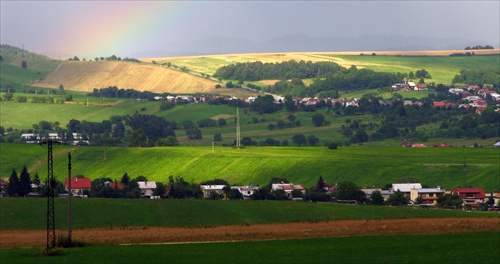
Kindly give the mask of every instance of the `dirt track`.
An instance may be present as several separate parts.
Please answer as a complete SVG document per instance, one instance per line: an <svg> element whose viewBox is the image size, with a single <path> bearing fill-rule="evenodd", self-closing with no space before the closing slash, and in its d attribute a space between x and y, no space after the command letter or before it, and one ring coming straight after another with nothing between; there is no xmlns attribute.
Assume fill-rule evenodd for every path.
<svg viewBox="0 0 500 264"><path fill-rule="evenodd" d="M208 228L176 228L142 227L106 229L95 229L73 230L73 239L94 244L123 244L146 243L174 243L220 241L235 241L285 239L356 236L373 235L433 234L469 233L474 232L500 232L500 218L459 218L443 219L411 219L389 220L353 220L310 223L297 223L239 226L227 226ZM0 248L39 247L45 246L46 240L46 231L35 231L15 230L13 231L1 231L0 236ZM67 230L56 230L56 236L67 234Z"/></svg>

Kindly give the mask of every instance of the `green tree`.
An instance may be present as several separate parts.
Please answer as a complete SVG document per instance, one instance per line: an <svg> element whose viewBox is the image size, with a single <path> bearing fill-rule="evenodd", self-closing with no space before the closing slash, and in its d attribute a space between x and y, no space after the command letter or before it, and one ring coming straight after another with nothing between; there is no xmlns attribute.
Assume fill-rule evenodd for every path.
<svg viewBox="0 0 500 264"><path fill-rule="evenodd" d="M160 182L156 182L156 187L153 191L153 195L163 197L166 193L166 188L164 184Z"/></svg>
<svg viewBox="0 0 500 264"><path fill-rule="evenodd" d="M27 62L23 60L21 64L21 66L24 70L25 69L29 66L27 66Z"/></svg>
<svg viewBox="0 0 500 264"><path fill-rule="evenodd" d="M125 172L120 181L122 184L127 185L128 185L130 181L130 176L129 178L128 173Z"/></svg>
<svg viewBox="0 0 500 264"><path fill-rule="evenodd" d="M298 146L306 145L306 137L302 134L297 134L293 136L292 139L293 144L297 145Z"/></svg>
<svg viewBox="0 0 500 264"><path fill-rule="evenodd" d="M337 187L333 193L333 196L338 200L354 200L358 202L358 203L362 203L366 201L366 196L364 192L354 183L350 181L345 181L340 183L339 183Z"/></svg>
<svg viewBox="0 0 500 264"><path fill-rule="evenodd" d="M30 174L27 169L26 166L23 166L23 168L20 174L19 180L18 191L17 191L19 196L25 196L29 194L32 190L31 185L31 181Z"/></svg>
<svg viewBox="0 0 500 264"><path fill-rule="evenodd" d="M325 188L326 186L326 184L322 176L323 175L320 175L317 182L316 186L316 190L320 192L326 192Z"/></svg>
<svg viewBox="0 0 500 264"><path fill-rule="evenodd" d="M374 205L383 205L385 201L380 191L377 190L373 192L371 196L371 199L370 203Z"/></svg>
<svg viewBox="0 0 500 264"><path fill-rule="evenodd" d="M317 127L322 126L325 120L325 119L324 115L320 114L321 113L317 113L312 116L312 121L313 125Z"/></svg>
<svg viewBox="0 0 500 264"><path fill-rule="evenodd" d="M222 137L220 133L215 133L213 139L215 141L222 141Z"/></svg>
<svg viewBox="0 0 500 264"><path fill-rule="evenodd" d="M223 118L219 118L218 121L218 126L222 127L227 125L227 121Z"/></svg>
<svg viewBox="0 0 500 264"><path fill-rule="evenodd" d="M19 179L16 171L14 168L9 178L9 183L7 187L7 192L9 196L13 197L18 195L19 181Z"/></svg>
<svg viewBox="0 0 500 264"><path fill-rule="evenodd" d="M405 194L398 190L395 192L388 198L387 203L388 204L392 206L404 206L408 204L409 203L409 199L405 196Z"/></svg>
<svg viewBox="0 0 500 264"><path fill-rule="evenodd" d="M314 135L311 135L307 136L307 144L310 146L314 146L318 144L319 143L319 139L315 136Z"/></svg>
<svg viewBox="0 0 500 264"><path fill-rule="evenodd" d="M147 136L146 136L142 130L143 129L139 129L137 130L133 130L128 139L131 145L132 146L134 147L147 146L148 140Z"/></svg>

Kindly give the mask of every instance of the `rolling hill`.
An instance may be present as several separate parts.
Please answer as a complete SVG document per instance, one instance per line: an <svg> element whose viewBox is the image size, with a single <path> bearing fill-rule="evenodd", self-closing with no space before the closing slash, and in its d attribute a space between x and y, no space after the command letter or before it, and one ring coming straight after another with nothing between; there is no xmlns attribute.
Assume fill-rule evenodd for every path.
<svg viewBox="0 0 500 264"><path fill-rule="evenodd" d="M137 63L122 61L62 61L56 69L40 82L33 83L34 86L56 88L62 83L67 90L84 91L111 86L160 93L189 94L201 93L208 94L225 94L250 96L255 94L243 89L215 89L217 82L212 79L201 77L208 74L213 75L218 68L227 65L237 63L260 61L264 63L272 63L292 60L301 61L331 61L347 68L354 64L359 68L366 68L382 72L402 72L406 73L424 68L431 73L433 82L449 84L452 78L464 68L487 69L496 69L500 60L500 49L474 51L477 56L450 57L449 54L463 52L458 50L424 51L363 52L329 52L273 53L233 54L164 58L144 58L140 60L145 63ZM269 82L263 81L262 86ZM171 64L170 68L164 65Z"/></svg>

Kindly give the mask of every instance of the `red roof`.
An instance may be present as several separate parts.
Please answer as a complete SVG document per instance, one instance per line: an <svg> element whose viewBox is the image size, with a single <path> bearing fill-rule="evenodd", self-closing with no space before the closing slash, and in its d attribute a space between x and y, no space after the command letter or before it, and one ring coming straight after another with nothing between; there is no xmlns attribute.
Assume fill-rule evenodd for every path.
<svg viewBox="0 0 500 264"><path fill-rule="evenodd" d="M446 101L439 101L441 102L436 101L433 103L434 107L444 107L446 103Z"/></svg>
<svg viewBox="0 0 500 264"><path fill-rule="evenodd" d="M72 178L71 181L71 188L74 189L91 189L91 182L90 178ZM66 179L65 182L65 188L68 189L68 179Z"/></svg>
<svg viewBox="0 0 500 264"><path fill-rule="evenodd" d="M455 188L450 192L453 194L457 194L461 197L459 198L480 198L478 199L484 198L482 199L486 198L483 188ZM472 197L467 197L467 194L474 196Z"/></svg>
<svg viewBox="0 0 500 264"><path fill-rule="evenodd" d="M116 180L112 183L108 185L113 189L122 190L124 187L122 183L118 181L116 181Z"/></svg>

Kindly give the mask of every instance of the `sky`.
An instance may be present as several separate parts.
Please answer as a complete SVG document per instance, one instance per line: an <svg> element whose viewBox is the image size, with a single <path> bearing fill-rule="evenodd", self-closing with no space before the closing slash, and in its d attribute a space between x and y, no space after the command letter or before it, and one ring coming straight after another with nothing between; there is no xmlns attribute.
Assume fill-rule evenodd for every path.
<svg viewBox="0 0 500 264"><path fill-rule="evenodd" d="M113 56L136 58L239 53L270 52L345 51L421 50L438 49L463 49L468 46L483 45L500 46L500 1L368 1L210 1L90 1L0 0L0 43L18 47L57 59L65 59L76 56L89 59Z"/></svg>

